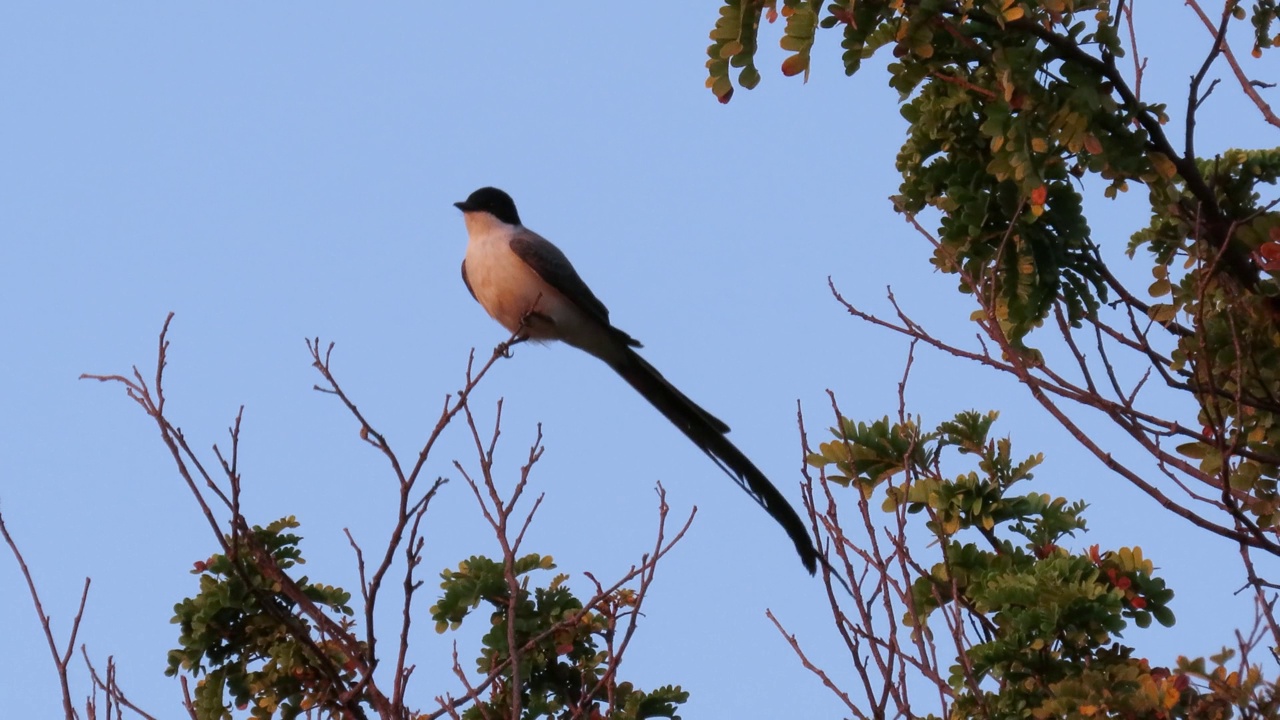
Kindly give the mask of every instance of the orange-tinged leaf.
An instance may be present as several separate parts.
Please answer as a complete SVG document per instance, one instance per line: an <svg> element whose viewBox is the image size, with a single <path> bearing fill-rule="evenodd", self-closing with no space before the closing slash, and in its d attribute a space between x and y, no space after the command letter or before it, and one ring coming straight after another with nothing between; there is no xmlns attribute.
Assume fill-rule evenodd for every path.
<svg viewBox="0 0 1280 720"><path fill-rule="evenodd" d="M1151 152L1150 159L1155 170L1166 180L1174 177L1177 172L1176 167L1167 155L1157 152Z"/></svg>
<svg viewBox="0 0 1280 720"><path fill-rule="evenodd" d="M786 58L783 62L781 68L783 74L789 77L797 75L801 73L807 73L809 65L809 58L807 54L797 53Z"/></svg>
<svg viewBox="0 0 1280 720"><path fill-rule="evenodd" d="M1047 187L1042 184L1033 190L1030 196L1030 200L1033 205L1043 205L1047 199Z"/></svg>

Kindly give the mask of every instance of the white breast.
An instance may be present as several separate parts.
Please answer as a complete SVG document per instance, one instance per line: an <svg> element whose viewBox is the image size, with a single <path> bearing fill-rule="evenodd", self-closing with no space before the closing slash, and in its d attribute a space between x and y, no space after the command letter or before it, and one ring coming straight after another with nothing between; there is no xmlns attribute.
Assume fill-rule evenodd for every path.
<svg viewBox="0 0 1280 720"><path fill-rule="evenodd" d="M512 229L483 214L470 215L466 216L470 237L465 258L467 280L476 298L490 316L511 332L515 332L532 310L553 322L528 322L523 329L531 339L564 339L566 330L572 335L571 327L578 325L581 313L518 257L510 248Z"/></svg>

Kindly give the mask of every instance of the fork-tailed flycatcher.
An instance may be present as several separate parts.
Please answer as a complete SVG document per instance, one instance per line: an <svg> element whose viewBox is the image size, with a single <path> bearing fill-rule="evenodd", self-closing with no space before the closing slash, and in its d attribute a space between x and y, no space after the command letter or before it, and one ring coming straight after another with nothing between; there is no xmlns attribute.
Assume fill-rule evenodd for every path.
<svg viewBox="0 0 1280 720"><path fill-rule="evenodd" d="M726 436L729 427L680 392L634 350L642 344L610 323L608 310L579 276L565 255L552 243L522 225L515 204L508 194L490 186L475 191L465 201L454 203L463 212L469 240L462 266L462 278L471 294L495 320L522 340L566 342L604 361L712 459L785 529L810 574L815 572L818 553L799 515L766 477Z"/></svg>

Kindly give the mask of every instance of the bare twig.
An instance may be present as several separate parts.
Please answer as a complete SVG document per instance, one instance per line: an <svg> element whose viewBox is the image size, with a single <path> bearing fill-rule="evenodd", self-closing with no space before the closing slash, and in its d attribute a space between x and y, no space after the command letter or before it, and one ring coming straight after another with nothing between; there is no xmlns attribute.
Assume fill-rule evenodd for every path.
<svg viewBox="0 0 1280 720"><path fill-rule="evenodd" d="M127 698L118 684L116 678L116 668L113 657L108 656L105 679L100 677L89 657L85 646L81 644L81 652L85 663L90 672L91 678L94 685L103 691L108 703L107 717L110 718L110 706L114 703L127 708L146 720L156 720L153 716L141 709ZM96 717L94 714L89 717Z"/></svg>
<svg viewBox="0 0 1280 720"><path fill-rule="evenodd" d="M1256 106L1266 122L1280 128L1280 119L1270 106L1257 91L1257 82L1252 80L1247 76L1225 39L1221 44L1221 52L1237 79L1243 92ZM1196 0L1185 0L1185 4L1191 7L1211 34L1218 35L1218 30Z"/></svg>
<svg viewBox="0 0 1280 720"><path fill-rule="evenodd" d="M51 618L45 611L30 571L22 554L4 522L3 516L0 512L0 533L4 538L17 562L25 580L42 627L49 650L56 667L62 699L63 709L66 720L73 720L78 717L73 705L69 683L68 668L83 615L91 580L86 577L77 610L73 618L72 627L64 650L60 652L53 634Z"/></svg>
<svg viewBox="0 0 1280 720"><path fill-rule="evenodd" d="M1189 88L1185 125L1185 157L1192 160L1196 157L1194 147L1196 116L1197 111L1217 84L1216 79L1202 95L1200 89L1203 80L1224 46L1233 3L1225 3L1221 19L1214 36L1211 48L1197 73L1192 77Z"/></svg>

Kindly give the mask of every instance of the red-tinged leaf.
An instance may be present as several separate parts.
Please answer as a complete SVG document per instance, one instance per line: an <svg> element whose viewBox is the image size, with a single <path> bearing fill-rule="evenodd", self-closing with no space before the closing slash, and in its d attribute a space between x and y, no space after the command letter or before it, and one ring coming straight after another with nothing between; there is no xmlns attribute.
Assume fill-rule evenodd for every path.
<svg viewBox="0 0 1280 720"><path fill-rule="evenodd" d="M809 57L804 54L797 53L786 58L783 62L781 67L782 73L786 76L791 77L807 71L809 64Z"/></svg>
<svg viewBox="0 0 1280 720"><path fill-rule="evenodd" d="M711 87L712 91L722 104L726 103L731 99L734 89L732 82L726 74L721 76L716 77Z"/></svg>
<svg viewBox="0 0 1280 720"><path fill-rule="evenodd" d="M1047 187L1043 184L1035 188L1031 193L1030 200L1033 205L1043 205L1047 199Z"/></svg>
<svg viewBox="0 0 1280 720"><path fill-rule="evenodd" d="M1272 240L1265 243L1259 248L1258 253L1260 260L1259 264L1262 269L1269 272L1273 272L1280 271L1280 241Z"/></svg>

